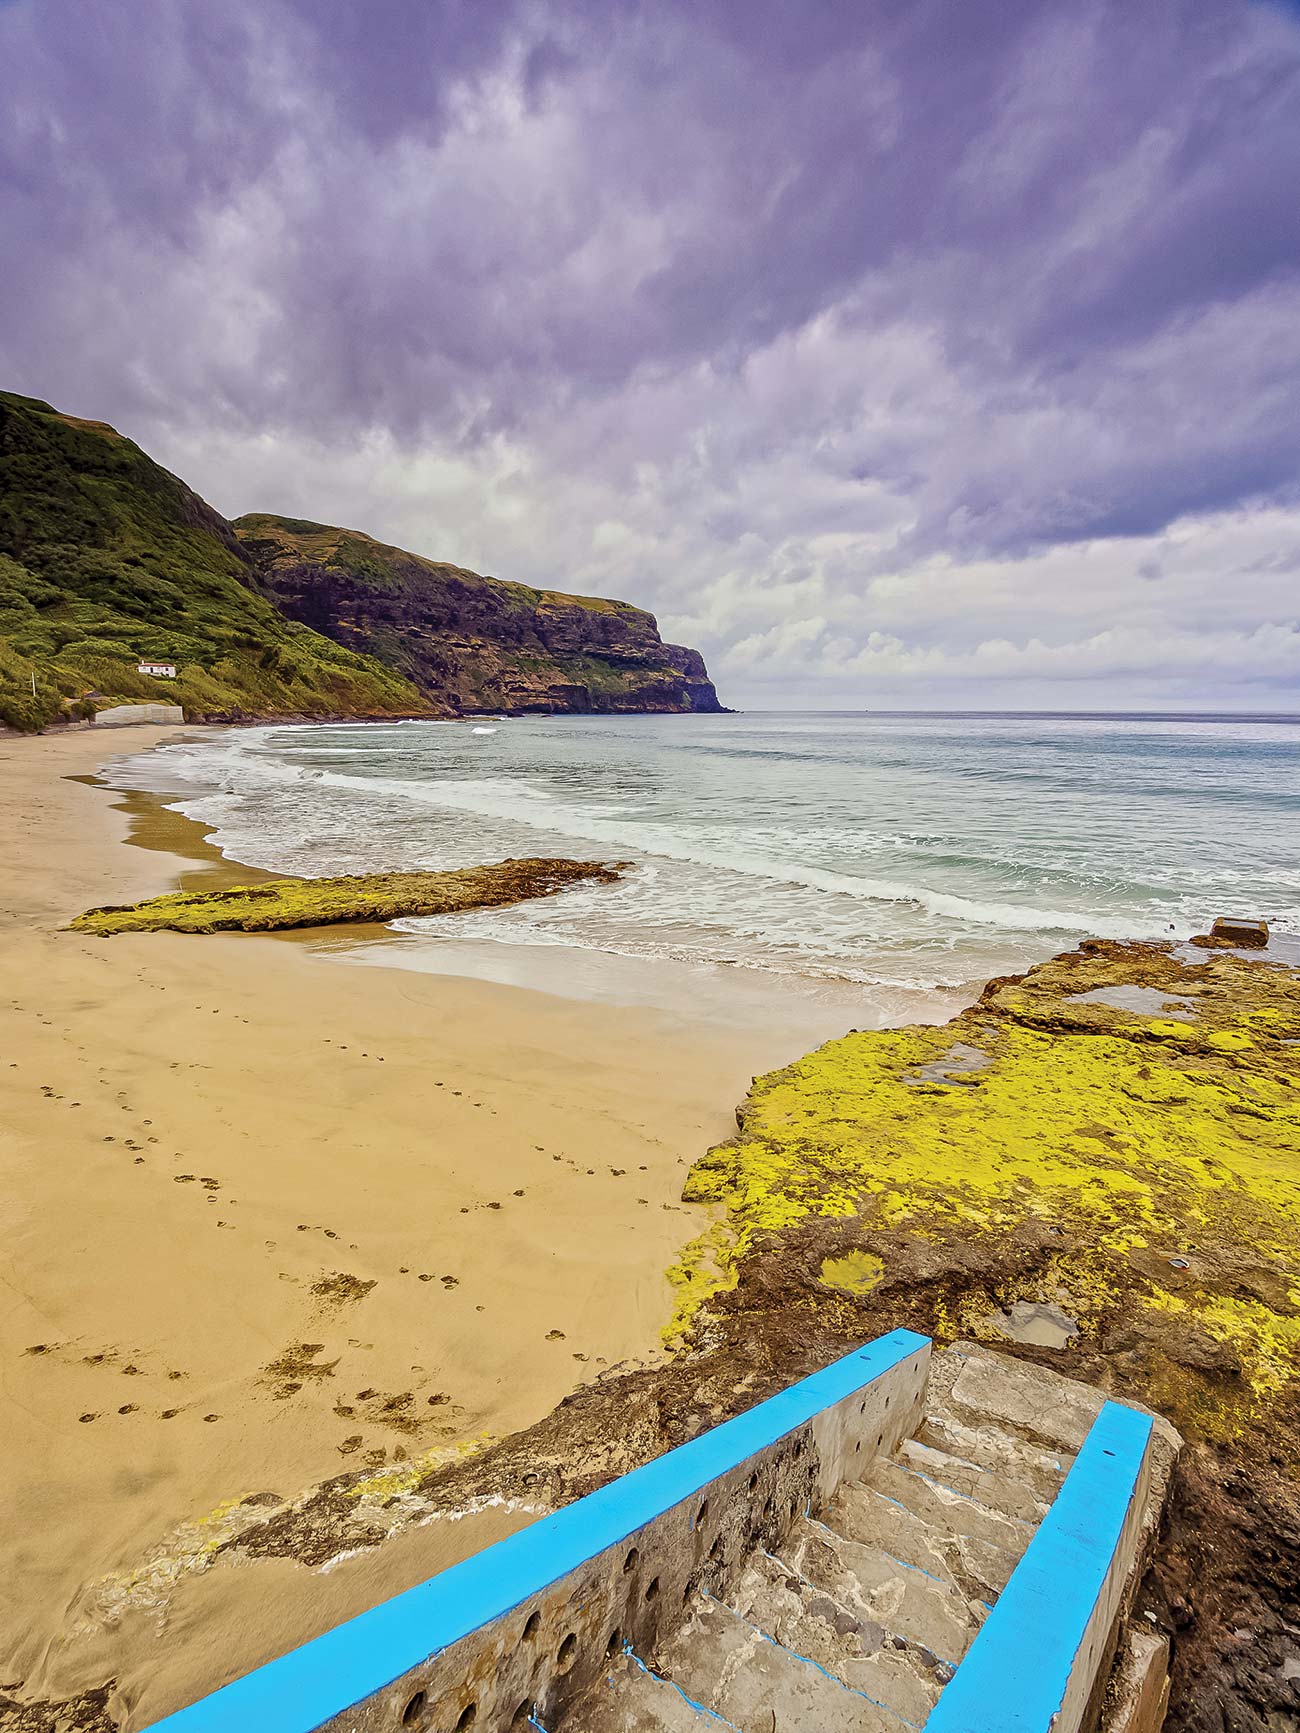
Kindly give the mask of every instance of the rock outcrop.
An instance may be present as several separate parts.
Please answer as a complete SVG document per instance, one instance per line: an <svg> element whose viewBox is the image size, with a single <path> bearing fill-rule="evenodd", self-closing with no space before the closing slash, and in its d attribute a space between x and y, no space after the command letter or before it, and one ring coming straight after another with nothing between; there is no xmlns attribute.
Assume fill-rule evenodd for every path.
<svg viewBox="0 0 1300 1733"><path fill-rule="evenodd" d="M660 712L718 712L721 708L699 652L662 642L653 615L624 602L582 597L501 581L383 544L360 532L259 513L236 520L234 527L254 564L257 586L283 613L352 650L374 656L402 675L445 713Z"/></svg>
<svg viewBox="0 0 1300 1733"><path fill-rule="evenodd" d="M1175 1648L1171 1725L1206 1733L1289 1725L1297 1707L1295 1631L1300 1615L1300 970L1225 950L1092 942L1016 977L991 982L975 1005L947 1025L852 1033L755 1082L738 1115L739 1135L694 1164L683 1195L726 1211L672 1271L681 1298L675 1329L710 1361L733 1361L758 1342L766 1355L797 1359L812 1341L860 1340L904 1324L943 1339L972 1336L1166 1413L1187 1439L1167 1533L1142 1603ZM1016 1330L1026 1312L1066 1322L1046 1335Z"/></svg>
<svg viewBox="0 0 1300 1733"><path fill-rule="evenodd" d="M107 937L126 932L171 931L198 934L239 931L260 932L355 922L383 923L403 917L437 915L503 905L552 894L581 882L614 883L620 868L595 862L534 858L445 871L399 872L304 879L273 879L257 884L204 891L171 893L132 904L95 908L73 918L70 928Z"/></svg>

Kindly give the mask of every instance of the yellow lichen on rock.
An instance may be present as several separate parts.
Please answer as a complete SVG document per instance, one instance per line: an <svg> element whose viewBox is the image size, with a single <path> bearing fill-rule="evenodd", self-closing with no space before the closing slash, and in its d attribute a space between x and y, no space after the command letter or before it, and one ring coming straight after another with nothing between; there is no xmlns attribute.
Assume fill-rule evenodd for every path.
<svg viewBox="0 0 1300 1733"><path fill-rule="evenodd" d="M677 1261L666 1270L667 1279L674 1290L674 1306L669 1320L660 1333L662 1343L668 1350L680 1346L688 1331L692 1318L709 1296L734 1286L736 1279L736 1239L725 1223L716 1222L685 1246Z"/></svg>
<svg viewBox="0 0 1300 1733"><path fill-rule="evenodd" d="M886 1270L882 1259L870 1252L854 1249L839 1257L828 1257L822 1261L819 1280L826 1286L851 1294L867 1294L879 1284Z"/></svg>
<svg viewBox="0 0 1300 1733"><path fill-rule="evenodd" d="M625 864L534 858L441 872L400 872L307 879L285 879L215 890L173 893L133 904L92 909L72 920L70 928L107 937L127 932L166 930L198 934L232 931L256 932L355 922L384 923L404 916L426 916L500 905L556 893L579 881L614 882Z"/></svg>
<svg viewBox="0 0 1300 1733"><path fill-rule="evenodd" d="M1032 1245L1037 1282L1067 1296L1086 1330L1124 1310L1129 1299L1159 1332L1195 1331L1196 1347L1167 1343L1173 1361L1232 1366L1252 1396L1269 1396L1300 1368L1300 976L1287 968L1213 953L1190 965L1164 947L1093 944L1009 982L992 982L979 1002L948 1025L852 1033L757 1081L740 1113L741 1133L695 1163L683 1196L727 1208L742 1289L746 1259L782 1255L782 1246L825 1243L831 1262L860 1254L883 1260L880 1299L936 1260L924 1246L959 1248L965 1269L942 1296L942 1309L970 1325L988 1297L1025 1298L1011 1253ZM1123 994L1149 993L1157 1014L1137 1015ZM1060 1256L1042 1249L1061 1239Z"/></svg>

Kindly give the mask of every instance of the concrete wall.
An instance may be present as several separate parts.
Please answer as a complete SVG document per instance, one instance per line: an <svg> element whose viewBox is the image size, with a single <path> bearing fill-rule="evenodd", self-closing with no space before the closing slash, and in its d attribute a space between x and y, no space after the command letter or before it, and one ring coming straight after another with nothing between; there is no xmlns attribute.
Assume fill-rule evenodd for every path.
<svg viewBox="0 0 1300 1733"><path fill-rule="evenodd" d="M137 704L112 706L97 712L93 723L98 727L113 727L141 723L161 724L184 723L184 714L181 706L161 703L143 703Z"/></svg>
<svg viewBox="0 0 1300 1733"><path fill-rule="evenodd" d="M298 1733L326 1727L336 1733L390 1733L416 1722L456 1730L557 1725L566 1708L593 1684L622 1642L652 1648L660 1627L678 1623L684 1601L701 1586L724 1596L756 1541L775 1551L800 1513L830 1500L843 1477L857 1478L873 1454L890 1453L915 1429L922 1413L930 1358L929 1339L901 1329L875 1341L744 1413L158 1724L169 1733L246 1733L252 1728Z"/></svg>
<svg viewBox="0 0 1300 1733"><path fill-rule="evenodd" d="M1153 1498L1151 1479L1157 1440L1151 1416L1108 1401L1099 1412L1053 1505L1043 1519L999 1599L926 1724L926 1733L986 1733L1012 1727L1019 1733L1080 1733L1094 1721L1100 1692L1110 1668L1120 1618L1143 1560ZM1027 1652L1036 1657L1031 1669L1023 1664Z"/></svg>

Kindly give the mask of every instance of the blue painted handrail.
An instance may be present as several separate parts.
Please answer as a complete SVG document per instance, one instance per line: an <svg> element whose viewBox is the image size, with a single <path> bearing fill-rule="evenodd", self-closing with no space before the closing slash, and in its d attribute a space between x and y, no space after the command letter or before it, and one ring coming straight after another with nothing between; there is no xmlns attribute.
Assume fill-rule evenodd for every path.
<svg viewBox="0 0 1300 1733"><path fill-rule="evenodd" d="M1057 1496L963 1660L926 1722L925 1733L1047 1733L1061 1708L1092 1615L1110 1570L1137 1487L1153 1425L1151 1417L1110 1401L1103 1406Z"/></svg>
<svg viewBox="0 0 1300 1733"><path fill-rule="evenodd" d="M444 1649L513 1609L733 1469L928 1346L929 1338L901 1328L881 1337L745 1412L294 1650L154 1725L159 1733L309 1733L380 1690Z"/></svg>

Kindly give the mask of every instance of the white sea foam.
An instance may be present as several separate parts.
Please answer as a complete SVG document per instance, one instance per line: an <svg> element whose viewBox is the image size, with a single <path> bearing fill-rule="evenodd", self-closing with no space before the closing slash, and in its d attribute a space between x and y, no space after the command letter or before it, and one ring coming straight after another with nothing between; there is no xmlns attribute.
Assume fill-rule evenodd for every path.
<svg viewBox="0 0 1300 1733"><path fill-rule="evenodd" d="M322 874L371 867L441 867L528 853L594 853L639 865L615 887L579 887L553 899L406 926L408 932L659 957L909 990L1011 971L1077 937L1186 937L1215 912L1262 912L1281 930L1300 930L1292 841L1300 819L1300 778L1278 774L1283 751L1300 767L1300 731L1108 728L940 719L602 719L515 721L507 728L449 723L247 729L160 750L135 763L140 784L164 789L184 812L216 827L213 841L237 859L274 869Z"/></svg>

